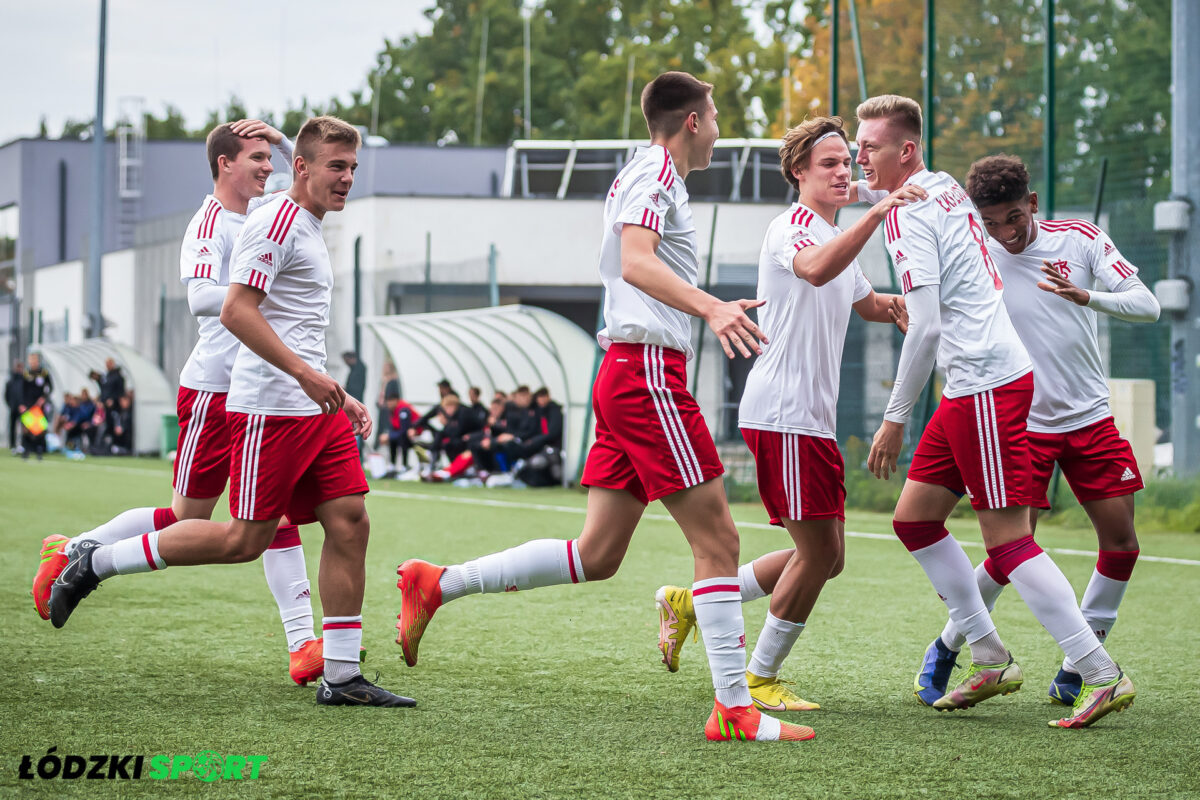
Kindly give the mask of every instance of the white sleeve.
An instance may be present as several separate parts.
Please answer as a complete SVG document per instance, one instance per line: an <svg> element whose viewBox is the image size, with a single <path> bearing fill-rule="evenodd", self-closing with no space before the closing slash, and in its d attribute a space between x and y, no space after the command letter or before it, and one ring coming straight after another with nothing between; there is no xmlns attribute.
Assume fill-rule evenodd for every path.
<svg viewBox="0 0 1200 800"><path fill-rule="evenodd" d="M918 397L928 379L936 361L937 348L940 338L940 291L937 285L917 286L906 294L906 302L909 318L909 327L903 343L895 380L889 402L884 414L885 420L902 424L907 422Z"/></svg>
<svg viewBox="0 0 1200 800"><path fill-rule="evenodd" d="M285 136L284 136L279 144L276 145L276 148L280 153L288 162L290 167L293 158L294 146L292 142Z"/></svg>
<svg viewBox="0 0 1200 800"><path fill-rule="evenodd" d="M862 203L873 205L886 197L890 193L884 190L873 190L868 188L868 183L865 179L857 182L858 196L858 201Z"/></svg>
<svg viewBox="0 0 1200 800"><path fill-rule="evenodd" d="M856 258L851 264L854 274L854 290L852 296L852 303L856 303L868 297L873 292L873 285L867 280Z"/></svg>
<svg viewBox="0 0 1200 800"><path fill-rule="evenodd" d="M228 291L228 286L219 285L210 280L193 279L188 281L187 288L187 298L190 311L195 317L214 316L219 316L226 295Z"/></svg>
<svg viewBox="0 0 1200 800"><path fill-rule="evenodd" d="M1132 275L1116 286L1113 292L1089 291L1088 307L1125 321L1142 323L1153 322L1159 318L1160 306L1154 295L1136 275Z"/></svg>

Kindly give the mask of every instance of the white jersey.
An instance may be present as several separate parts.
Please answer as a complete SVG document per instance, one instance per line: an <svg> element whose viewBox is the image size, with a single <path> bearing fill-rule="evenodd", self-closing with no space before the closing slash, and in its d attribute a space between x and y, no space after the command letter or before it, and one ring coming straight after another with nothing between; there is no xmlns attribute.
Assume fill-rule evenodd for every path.
<svg viewBox="0 0 1200 800"><path fill-rule="evenodd" d="M1110 292L1137 273L1137 269L1124 259L1109 237L1093 224L1079 220L1038 221L1036 237L1021 254L1010 254L997 243L991 250L1005 285L1004 302L1017 332L1026 343L1034 365L1035 389L1027 429L1038 432L1062 433L1080 429L1110 416L1109 393L1098 344L1096 312L1036 287L1045 278L1041 270L1043 259L1051 262L1061 275L1082 289L1090 290L1100 282Z"/></svg>
<svg viewBox="0 0 1200 800"><path fill-rule="evenodd" d="M940 338L936 360L948 377L943 394L949 398L971 395L1012 382L1031 371L1032 363L1001 301L1003 284L986 241L987 237L974 207L964 190L949 174L924 170L912 176L907 182L924 188L928 194L927 200L892 208L885 219L885 240L900 287L905 294L922 285L940 285Z"/></svg>
<svg viewBox="0 0 1200 800"><path fill-rule="evenodd" d="M267 293L259 309L284 344L318 372L326 372L325 328L328 327L334 277L319 219L282 193L249 214L230 261L231 282L249 285ZM321 413L319 406L304 393L297 381L242 345L236 355L226 407L229 411L278 416L309 416Z"/></svg>
<svg viewBox="0 0 1200 800"><path fill-rule="evenodd" d="M768 301L758 309L759 325L771 340L749 373L739 409L739 427L836 439L836 413L840 379L840 365L852 304L870 295L872 288L855 259L839 276L820 288L797 276L792 266L795 254L806 247L826 244L841 232L803 204L797 203L770 222L760 255L758 277L758 299Z"/></svg>
<svg viewBox="0 0 1200 800"><path fill-rule="evenodd" d="M650 228L661 236L657 256L681 278L695 286L698 274L698 255L695 227L683 180L679 178L670 155L664 147L656 145L640 150L621 171L611 187L605 206L605 230L602 238L599 268L605 290L603 311L605 326L596 337L605 350L613 342L643 343L659 345L685 352L689 360L693 356L691 316L651 297L621 278L621 232L626 223Z"/></svg>
<svg viewBox="0 0 1200 800"><path fill-rule="evenodd" d="M247 216L229 211L210 193L190 222L185 233L180 252L180 278L185 284L193 280L211 281L220 286L229 285L229 265L235 241ZM190 389L212 392L227 392L230 384L230 373L240 342L220 323L219 316L198 317L198 340L180 373L180 385Z"/></svg>

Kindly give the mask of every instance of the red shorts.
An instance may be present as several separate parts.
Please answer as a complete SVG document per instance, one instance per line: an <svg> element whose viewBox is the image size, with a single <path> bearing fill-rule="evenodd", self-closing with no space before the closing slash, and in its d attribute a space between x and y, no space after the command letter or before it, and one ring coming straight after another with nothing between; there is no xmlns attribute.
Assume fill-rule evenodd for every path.
<svg viewBox="0 0 1200 800"><path fill-rule="evenodd" d="M341 497L366 493L369 489L359 458L359 453L349 419L344 412L299 417L257 415L229 412L232 448L230 491L230 513L235 519L260 520L278 519L286 515L292 524L301 525L317 521L315 509L324 502Z"/></svg>
<svg viewBox="0 0 1200 800"><path fill-rule="evenodd" d="M702 483L724 474L711 434L692 395L686 389L686 358L683 352L660 346L617 342L610 346L598 371L593 390L596 439L589 452L581 481L582 485L628 491L644 503Z"/></svg>
<svg viewBox="0 0 1200 800"><path fill-rule="evenodd" d="M741 432L754 457L760 497L769 515L771 524L782 525L781 519L802 520L837 519L845 521L844 507L846 492L844 482L844 464L835 440L815 436L742 428Z"/></svg>
<svg viewBox="0 0 1200 800"><path fill-rule="evenodd" d="M975 510L1031 505L1032 491L1030 451L1026 431L1026 421L1031 404L1034 384L1030 373L1008 384L973 395L942 399L919 441L907 477L919 482L941 485L958 494L967 493Z"/></svg>
<svg viewBox="0 0 1200 800"><path fill-rule="evenodd" d="M1118 431L1111 416L1084 428L1059 434L1028 432L1033 475L1033 506L1042 509L1050 509L1047 493L1055 461L1059 465L1079 503L1131 494L1142 489L1144 485L1130 445Z"/></svg>
<svg viewBox="0 0 1200 800"><path fill-rule="evenodd" d="M227 394L192 389L181 386L178 391L177 404L179 431L174 468L174 490L184 497L200 499L217 497L224 492L230 469L230 430L225 408Z"/></svg>

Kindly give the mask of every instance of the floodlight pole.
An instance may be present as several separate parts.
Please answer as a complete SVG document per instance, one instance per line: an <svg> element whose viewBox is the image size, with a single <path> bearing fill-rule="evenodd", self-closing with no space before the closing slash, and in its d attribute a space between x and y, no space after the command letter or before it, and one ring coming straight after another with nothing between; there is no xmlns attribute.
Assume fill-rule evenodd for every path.
<svg viewBox="0 0 1200 800"><path fill-rule="evenodd" d="M1160 226L1156 207L1156 229L1172 231L1169 255L1169 277L1183 282L1186 288L1180 310L1163 312L1171 318L1171 440L1173 444L1175 473L1183 477L1200 473L1200 301L1197 296L1200 285L1200 184L1200 138L1195 135L1200 126L1200 9L1194 0L1174 0L1172 19L1172 73L1174 88L1172 99L1172 123L1171 204L1183 210L1172 225Z"/></svg>
<svg viewBox="0 0 1200 800"><path fill-rule="evenodd" d="M924 39L924 61L925 73L923 106L925 131L923 132L925 165L927 169L933 170L935 123L934 99L935 81L934 67L936 46L935 7L935 0L925 0Z"/></svg>
<svg viewBox="0 0 1200 800"><path fill-rule="evenodd" d="M1055 20L1056 0L1044 0L1044 25L1045 29L1044 62L1044 92L1046 96L1045 119L1043 142L1043 157L1045 168L1045 182L1044 193L1041 199L1041 209L1046 219L1053 219L1056 205L1055 200L1055 192L1057 177L1057 168L1055 151L1056 105L1056 81Z"/></svg>
<svg viewBox="0 0 1200 800"><path fill-rule="evenodd" d="M524 26L524 98L524 136L527 140L532 138L531 113L531 21L533 10L528 4L523 4L521 10Z"/></svg>
<svg viewBox="0 0 1200 800"><path fill-rule="evenodd" d="M92 195L87 278L87 337L96 338L103 334L101 295L104 209L105 143L104 110L107 0L100 0L100 9L98 47L98 65L95 112L92 135Z"/></svg>
<svg viewBox="0 0 1200 800"><path fill-rule="evenodd" d="M838 116L839 110L838 100L839 20L839 0L831 0L831 20L830 81L830 116Z"/></svg>

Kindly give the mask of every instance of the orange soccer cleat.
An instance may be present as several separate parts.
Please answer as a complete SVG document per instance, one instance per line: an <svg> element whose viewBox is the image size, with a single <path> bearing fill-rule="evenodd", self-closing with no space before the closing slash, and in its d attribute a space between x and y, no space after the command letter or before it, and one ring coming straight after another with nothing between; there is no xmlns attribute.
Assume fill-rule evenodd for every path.
<svg viewBox="0 0 1200 800"><path fill-rule="evenodd" d="M705 727L706 738L711 741L801 741L814 738L815 732L811 727L784 722L762 714L754 705L734 708L726 707L719 702L715 702L713 711Z"/></svg>
<svg viewBox="0 0 1200 800"><path fill-rule="evenodd" d="M67 564L68 558L64 551L68 538L60 535L51 535L43 539L41 551L41 560L32 585L32 592L37 612L43 620L48 620L50 616L48 604L52 585Z"/></svg>
<svg viewBox="0 0 1200 800"><path fill-rule="evenodd" d="M324 667L323 646L323 638L305 642L299 649L289 654L289 674L291 678L297 685L304 686L322 676Z"/></svg>
<svg viewBox="0 0 1200 800"><path fill-rule="evenodd" d="M420 640L430 620L442 603L442 596L439 581L446 568L422 560L410 559L399 566L397 570L399 577L397 585L401 592L402 611L398 616L398 633L396 641L402 648L406 664L411 667L416 665Z"/></svg>

